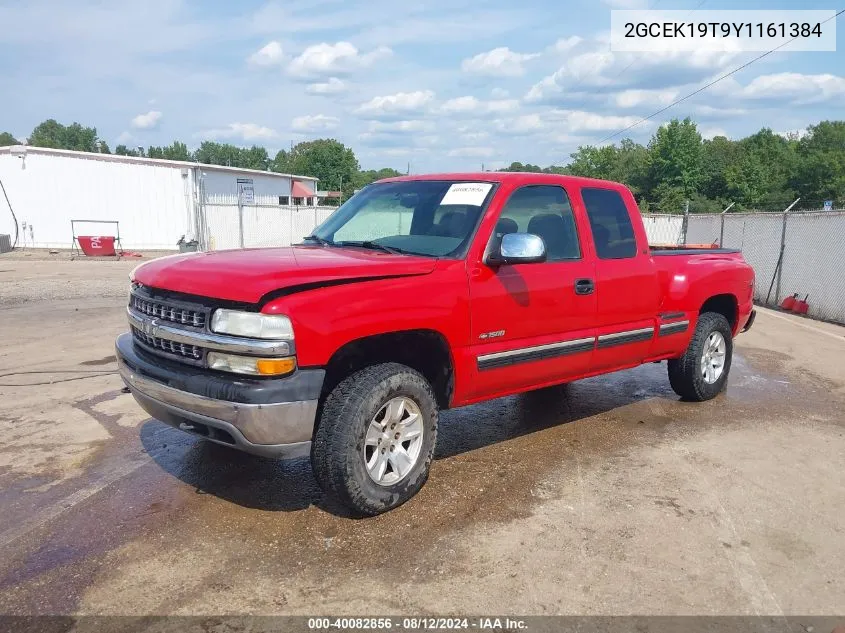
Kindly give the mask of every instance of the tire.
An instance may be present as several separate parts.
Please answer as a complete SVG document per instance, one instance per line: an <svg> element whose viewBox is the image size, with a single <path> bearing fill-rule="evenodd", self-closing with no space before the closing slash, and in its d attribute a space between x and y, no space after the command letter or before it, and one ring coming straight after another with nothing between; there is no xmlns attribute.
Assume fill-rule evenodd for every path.
<svg viewBox="0 0 845 633"><path fill-rule="evenodd" d="M731 326L723 315L711 312L705 312L700 315L692 338L683 356L668 361L668 374L672 389L684 400L700 402L713 398L725 389L731 365L733 345ZM716 333L721 336L724 342L724 362L721 372L715 380L711 382L706 377L703 368L703 360L713 334L716 339Z"/></svg>
<svg viewBox="0 0 845 633"><path fill-rule="evenodd" d="M374 516L399 506L415 495L426 482L435 447L439 411L434 393L430 385L422 375L409 367L396 363L384 363L365 368L352 374L335 387L325 400L312 444L311 457L312 468L318 483L326 495L349 509L357 516ZM394 442L394 432L404 428L417 431L419 439L374 446L368 434L379 428L371 424L381 425L390 436L389 442ZM397 416L389 417L399 408L408 415L394 424L397 429L387 428ZM373 460L374 450L382 454L381 460L375 453L374 475L370 475L367 460ZM381 483L377 483L378 465L385 462ZM413 461L404 461L407 455L414 455ZM412 464L405 473L401 467ZM400 446L404 454L400 460Z"/></svg>

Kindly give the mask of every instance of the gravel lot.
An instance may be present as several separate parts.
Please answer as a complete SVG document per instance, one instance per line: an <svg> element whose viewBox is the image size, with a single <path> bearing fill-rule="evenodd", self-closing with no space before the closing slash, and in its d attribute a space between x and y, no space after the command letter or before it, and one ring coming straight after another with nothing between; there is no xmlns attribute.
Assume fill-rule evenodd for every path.
<svg viewBox="0 0 845 633"><path fill-rule="evenodd" d="M727 393L704 405L679 402L669 388L664 363L444 413L432 476L421 494L400 509L374 519L353 520L324 502L305 460L279 462L256 458L196 440L148 418L126 393L114 371L113 338L125 328L123 310L129 271L141 261L51 261L17 255L0 259L0 503L0 614L361 614L490 613L612 615L642 614L833 615L845 612L845 514L845 373L843 328L762 310L752 331L740 337Z"/></svg>

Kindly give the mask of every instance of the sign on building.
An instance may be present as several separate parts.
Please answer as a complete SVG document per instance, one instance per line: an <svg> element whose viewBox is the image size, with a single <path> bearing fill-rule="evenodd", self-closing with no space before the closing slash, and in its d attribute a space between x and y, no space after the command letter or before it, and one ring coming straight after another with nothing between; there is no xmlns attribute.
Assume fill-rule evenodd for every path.
<svg viewBox="0 0 845 633"><path fill-rule="evenodd" d="M249 178L237 178L238 200L238 204L242 206L250 205L254 205L254 188L253 179Z"/></svg>

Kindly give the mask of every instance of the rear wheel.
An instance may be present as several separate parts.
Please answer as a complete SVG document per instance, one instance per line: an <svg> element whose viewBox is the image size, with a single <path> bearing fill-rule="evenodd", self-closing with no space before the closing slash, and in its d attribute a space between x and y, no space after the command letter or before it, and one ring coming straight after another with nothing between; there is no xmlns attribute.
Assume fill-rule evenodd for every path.
<svg viewBox="0 0 845 633"><path fill-rule="evenodd" d="M731 328L726 318L720 313L706 312L700 315L694 334L684 355L678 359L668 360L668 371L670 383L674 391L685 400L702 401L711 399L723 390L726 384L731 365L733 344Z"/></svg>
<svg viewBox="0 0 845 633"><path fill-rule="evenodd" d="M423 376L409 367L395 363L385 363L362 369L343 380L326 398L312 446L312 467L319 484L325 493L360 515L375 515L397 507L415 495L426 482L435 444L439 409L432 388Z"/></svg>

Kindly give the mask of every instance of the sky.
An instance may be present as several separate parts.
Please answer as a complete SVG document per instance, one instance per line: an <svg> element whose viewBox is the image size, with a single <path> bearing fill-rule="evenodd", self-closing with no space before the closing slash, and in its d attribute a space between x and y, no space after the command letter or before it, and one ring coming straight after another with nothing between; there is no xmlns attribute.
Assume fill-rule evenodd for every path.
<svg viewBox="0 0 845 633"><path fill-rule="evenodd" d="M711 52L613 53L609 43L611 8L708 9L835 9L832 5L813 1L739 0L429 0L420 3L389 0L192 1L188 0L0 1L0 129L24 139L40 121L50 118L93 126L110 146L166 145L180 139L193 148L206 140L265 146L272 152L303 140L332 136L354 149L363 169L391 167L416 173L503 167L515 161L542 165L563 164L580 145L597 143L761 53ZM719 135L740 138L766 126L784 135L825 119L845 118L845 55L842 51L845 15L838 19L837 52L776 52L621 136L646 143L658 125L674 117L693 117L705 138Z"/></svg>

